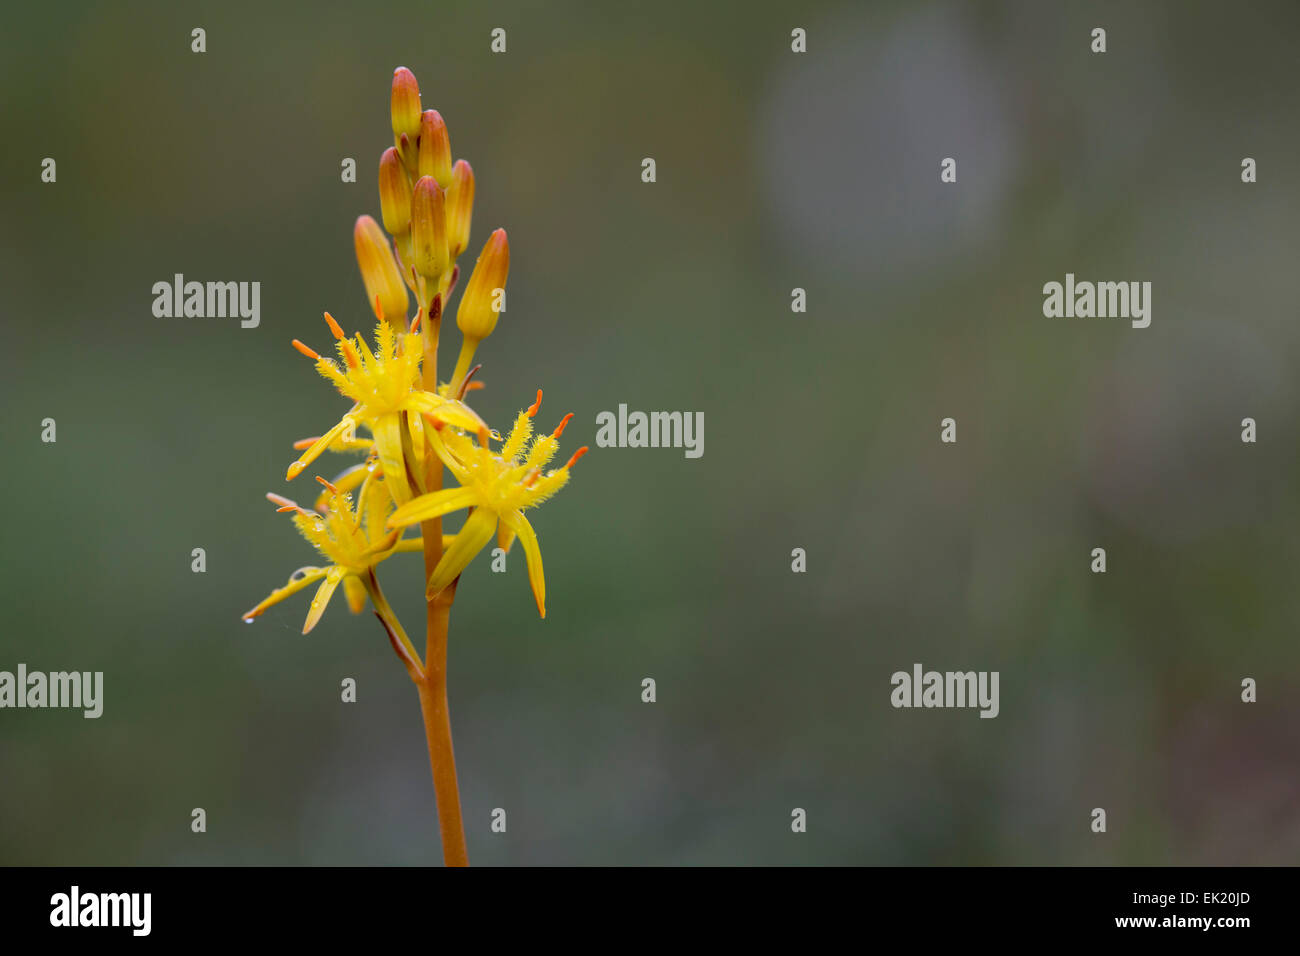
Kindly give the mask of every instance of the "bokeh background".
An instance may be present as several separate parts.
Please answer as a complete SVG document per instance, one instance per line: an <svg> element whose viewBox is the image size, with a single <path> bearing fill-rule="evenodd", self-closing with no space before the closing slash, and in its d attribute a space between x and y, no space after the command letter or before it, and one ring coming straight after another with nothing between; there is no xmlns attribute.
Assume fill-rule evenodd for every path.
<svg viewBox="0 0 1300 956"><path fill-rule="evenodd" d="M545 388L544 421L575 411L565 445L594 444L596 414L618 408L703 411L706 452L592 448L567 491L536 513L549 583L548 619L537 620L520 555L498 576L482 555L465 575L452 618L451 705L472 861L488 864L1282 864L1300 855L1297 513L1297 43L1300 9L1289 3L713 3L31 4L6 7L0 47L5 148L0 154L0 433L4 438L0 669L104 671L105 712L0 710L0 864L427 864L441 861L417 698L373 618L333 607L313 635L300 637L306 594L246 626L239 615L313 555L263 493L309 494L283 482L293 439L318 433L347 407L287 343L328 344L322 309L359 328L370 322L350 235L357 214L377 214L376 161L390 140L387 87L395 65L409 65L478 175L473 252L498 224L511 239L510 309L485 347L479 410L501 423ZM891 709L889 676L912 666L1000 671L1002 714ZM1153 324L1043 318L1041 285L1065 276L1153 282ZM151 286L179 272L195 280L261 281L261 327L244 331L235 319L154 319ZM418 556L385 565L384 586L413 632L421 616ZM958 159L958 184L939 183L940 159ZM1108 549L1107 574L1088 572L1092 547ZM1089 52L1091 27L1108 29L1107 54ZM1259 681L1259 703L1239 701L1242 677ZM1108 810L1108 833L1089 832L1091 808ZM938 441L945 416L958 419L958 444ZM507 54L489 52L490 29L507 29ZM508 810L508 834L488 831L494 807ZM791 314L791 288L807 289L808 313ZM1257 445L1239 441L1245 416L1260 423ZM792 28L808 30L808 54L790 52ZM342 158L358 159L358 183L340 182ZM358 680L358 703L340 703L342 678ZM208 833L190 833L191 808L207 810ZM808 833L790 833L793 807L808 810ZM1244 156L1258 160L1258 183L1239 181ZM57 184L39 182L45 156L57 159ZM39 441L43 418L57 419L57 444ZM790 572L794 547L807 549L808 573ZM194 26L207 30L207 53L189 51ZM640 702L645 676L657 680L658 703ZM191 573L193 547L206 548L207 573ZM639 178L645 156L657 159L657 183Z"/></svg>

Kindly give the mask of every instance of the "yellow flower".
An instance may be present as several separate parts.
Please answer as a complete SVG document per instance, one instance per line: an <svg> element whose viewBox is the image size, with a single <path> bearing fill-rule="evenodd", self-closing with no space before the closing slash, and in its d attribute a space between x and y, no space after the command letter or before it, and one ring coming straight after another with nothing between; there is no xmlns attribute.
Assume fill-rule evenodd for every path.
<svg viewBox="0 0 1300 956"><path fill-rule="evenodd" d="M393 499L402 504L412 497L403 454L402 427L404 418L410 433L416 476L423 475L422 458L424 450L422 415L429 414L435 421L478 432L488 430L481 418L462 402L419 389L421 344L419 333L396 333L388 321L379 321L375 334L376 350L372 353L358 333L354 340L348 339L328 312L324 316L337 341L342 364L324 358L296 339L293 346L316 362L317 371L356 403L333 428L316 440L288 469L287 480L292 480L338 439L344 448L355 441L356 425L363 424L369 429Z"/></svg>
<svg viewBox="0 0 1300 956"><path fill-rule="evenodd" d="M300 532L330 563L327 567L304 567L294 572L285 586L276 590L242 617L250 623L268 608L317 581L321 583L311 604L303 629L304 635L315 628L339 583L356 579L362 588L362 606L371 569L394 553L419 549L423 545L420 537L401 541L401 532L386 529L386 519L392 502L379 469L370 465L361 484L354 511L351 495L319 477L326 490L326 507L321 513L305 510L290 500L275 494L266 495L282 511L292 511L294 523ZM353 612L361 610L354 601Z"/></svg>
<svg viewBox="0 0 1300 956"><path fill-rule="evenodd" d="M536 402L517 416L514 426L499 451L492 452L487 435L479 433L479 443L453 428L435 427L427 432L431 446L462 486L422 495L398 507L388 519L389 528L400 528L445 515L462 508L473 509L431 575L426 593L431 598L452 583L496 533L500 546L508 550L517 534L524 549L530 582L541 616L545 618L545 586L542 560L536 533L522 511L536 506L560 490L568 481L570 468L589 449L581 447L562 468L542 474L542 469L558 451L558 439L572 416L567 414L552 434L533 437L532 419L540 408L542 393L539 389Z"/></svg>

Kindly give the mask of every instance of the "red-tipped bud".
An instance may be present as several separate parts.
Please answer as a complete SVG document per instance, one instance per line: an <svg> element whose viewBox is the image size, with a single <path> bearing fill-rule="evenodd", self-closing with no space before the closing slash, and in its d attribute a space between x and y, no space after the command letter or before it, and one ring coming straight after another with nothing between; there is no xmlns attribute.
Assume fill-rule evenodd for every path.
<svg viewBox="0 0 1300 956"><path fill-rule="evenodd" d="M420 117L418 151L418 176L433 176L441 188L446 189L450 185L452 169L451 151L447 127L437 110L427 110Z"/></svg>
<svg viewBox="0 0 1300 956"><path fill-rule="evenodd" d="M382 216L385 229L392 235L398 235L405 232L409 227L411 218L411 189L407 174L397 150L390 147L382 154L379 166L379 188Z"/></svg>
<svg viewBox="0 0 1300 956"><path fill-rule="evenodd" d="M444 193L432 176L422 176L416 184L411 201L411 252L414 266L421 275L433 279L439 278L450 266L447 238Z"/></svg>
<svg viewBox="0 0 1300 956"><path fill-rule="evenodd" d="M500 310L504 310L504 290L509 268L509 246L505 229L497 229L489 238L477 261L460 302L457 314L457 325L467 339L480 340L489 336L495 328Z"/></svg>
<svg viewBox="0 0 1300 956"><path fill-rule="evenodd" d="M398 67L393 74L391 97L391 112L392 124L395 140L405 133L413 140L418 135L420 123L421 105L418 84L412 72L404 67Z"/></svg>
<svg viewBox="0 0 1300 956"><path fill-rule="evenodd" d="M450 257L454 261L467 247L469 241L475 188L474 175L469 163L462 159L456 162L451 172L451 184L447 191L447 233Z"/></svg>
<svg viewBox="0 0 1300 956"><path fill-rule="evenodd" d="M377 222L369 216L362 215L356 222L354 229L354 244L358 263L369 300L378 303L377 309L386 320L404 329L408 304L407 290L400 273L389 242Z"/></svg>

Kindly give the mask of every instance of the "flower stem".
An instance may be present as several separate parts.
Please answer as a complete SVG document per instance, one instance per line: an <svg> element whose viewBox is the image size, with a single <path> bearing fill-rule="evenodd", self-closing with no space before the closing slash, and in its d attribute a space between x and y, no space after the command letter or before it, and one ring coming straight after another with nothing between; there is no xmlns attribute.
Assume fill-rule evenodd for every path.
<svg viewBox="0 0 1300 956"><path fill-rule="evenodd" d="M448 588L428 604L429 629L424 678L417 682L429 751L438 810L444 858L446 866L467 866L469 862L464 832L451 732L446 686L446 661L448 621L455 588Z"/></svg>
<svg viewBox="0 0 1300 956"><path fill-rule="evenodd" d="M455 398L459 397L460 389L470 368L478 344L477 340L466 338L463 342L459 358L451 379L451 386L449 390L449 397Z"/></svg>
<svg viewBox="0 0 1300 956"><path fill-rule="evenodd" d="M454 585L427 602L427 639L423 678L416 681L424 721L437 806L444 859L446 866L469 866L452 741L446 684L447 638L450 611L455 595ZM434 302L423 328L422 388L427 392L437 393L437 356L442 300L440 295ZM441 517L421 523L426 581L431 577L443 554ZM443 463L431 449L426 449L426 490L431 493L442 489Z"/></svg>

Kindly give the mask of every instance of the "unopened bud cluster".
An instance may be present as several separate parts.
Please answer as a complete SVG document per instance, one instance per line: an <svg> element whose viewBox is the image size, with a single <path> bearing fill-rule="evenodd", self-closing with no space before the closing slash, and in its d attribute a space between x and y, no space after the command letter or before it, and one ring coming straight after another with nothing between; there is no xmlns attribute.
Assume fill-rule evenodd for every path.
<svg viewBox="0 0 1300 956"><path fill-rule="evenodd" d="M418 85L412 71L400 66L392 76L391 114L394 144L380 156L378 182L383 233L373 219L364 215L356 222L355 241L367 293L380 316L393 322L405 319L408 306L406 288L416 296L418 310L430 312L435 296L444 300L454 280L457 259L469 244L476 181L470 164L462 159L453 162L448 127L437 109L422 110ZM457 324L467 339L477 344L495 329L508 271L509 249L504 229L492 233L474 269L457 312Z"/></svg>

